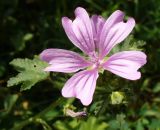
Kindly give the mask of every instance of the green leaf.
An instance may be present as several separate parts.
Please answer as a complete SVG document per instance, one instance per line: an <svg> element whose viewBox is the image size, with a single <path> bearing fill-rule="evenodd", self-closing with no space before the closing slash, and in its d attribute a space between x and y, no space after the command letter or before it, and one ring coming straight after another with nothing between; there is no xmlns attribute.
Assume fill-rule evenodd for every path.
<svg viewBox="0 0 160 130"><path fill-rule="evenodd" d="M4 101L4 112L1 112L0 114L0 118L2 115L2 117L6 115L11 111L19 96L17 95L19 94L11 94L13 95L8 95Z"/></svg>
<svg viewBox="0 0 160 130"><path fill-rule="evenodd" d="M57 121L53 124L56 129L59 130L77 130L77 128L78 128L80 123L76 121L78 120L76 119L71 120L73 121L68 122L57 120L59 121Z"/></svg>
<svg viewBox="0 0 160 130"><path fill-rule="evenodd" d="M86 120L88 121L80 120L82 119L78 120L76 118L72 118L74 119L68 122L64 121L61 121L59 120L54 123L54 127L59 130L106 130L108 128L108 124L105 122L101 120L96 118L96 117L91 116Z"/></svg>
<svg viewBox="0 0 160 130"><path fill-rule="evenodd" d="M144 129L141 119L137 121L136 130L144 130Z"/></svg>
<svg viewBox="0 0 160 130"><path fill-rule="evenodd" d="M32 33L28 33L24 35L23 39L24 41L28 41L32 39L33 38L33 34Z"/></svg>
<svg viewBox="0 0 160 130"><path fill-rule="evenodd" d="M126 122L125 117L127 117L123 114L117 114L116 119L117 120L111 120L109 123L109 130L118 130L116 129L125 130L130 130L128 122Z"/></svg>
<svg viewBox="0 0 160 130"><path fill-rule="evenodd" d="M152 130L159 130L160 128L160 119L152 119L150 126L149 124L149 129Z"/></svg>
<svg viewBox="0 0 160 130"><path fill-rule="evenodd" d="M157 93L160 92L160 82L158 82L153 89L153 92Z"/></svg>
<svg viewBox="0 0 160 130"><path fill-rule="evenodd" d="M38 81L34 80L36 81L29 81L23 82L23 84L21 86L20 91L25 91L23 90L31 89L31 87L35 85ZM37 80L38 80L38 79L37 78Z"/></svg>
<svg viewBox="0 0 160 130"><path fill-rule="evenodd" d="M160 118L160 114L159 109L156 108L152 106L152 107L148 105L150 104L146 103L141 107L140 114L141 116L148 117L155 117Z"/></svg>
<svg viewBox="0 0 160 130"><path fill-rule="evenodd" d="M109 125L105 122L101 122L97 119L94 117L90 117L85 123L84 121L80 127L80 130L105 130L108 126Z"/></svg>
<svg viewBox="0 0 160 130"><path fill-rule="evenodd" d="M25 58L27 59L15 59L9 63L19 72L20 72L17 76L13 77L8 80L7 85L9 87L14 86L20 84L21 84L20 92L21 91L29 89L37 83L41 81L46 79L49 75L49 73L42 70L48 65L47 63L42 61L37 58L35 58L32 60Z"/></svg>

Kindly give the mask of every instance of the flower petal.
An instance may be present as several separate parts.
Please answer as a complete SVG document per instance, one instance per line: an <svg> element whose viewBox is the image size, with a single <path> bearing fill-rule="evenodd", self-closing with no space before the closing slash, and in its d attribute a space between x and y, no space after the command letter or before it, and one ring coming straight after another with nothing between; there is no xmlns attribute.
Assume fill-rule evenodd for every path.
<svg viewBox="0 0 160 130"><path fill-rule="evenodd" d="M127 37L134 27L135 25L135 20L133 18L129 18L126 23L125 21L124 23L123 19L124 15L123 12L122 12L118 10L119 11L115 11L107 20L103 27L100 37L99 48L100 58L102 58L108 54L113 47L117 44L121 42Z"/></svg>
<svg viewBox="0 0 160 130"><path fill-rule="evenodd" d="M98 71L96 70L84 70L86 71L82 71L78 73L77 73L74 75L67 81L62 90L62 95L65 97L74 97L79 98L82 103L82 104L87 106L88 105L92 102L93 95L95 90L96 85L96 81L98 77Z"/></svg>
<svg viewBox="0 0 160 130"><path fill-rule="evenodd" d="M100 39L100 35L103 27L105 23L105 19L102 17L97 15L93 15L91 18L92 27L94 40L96 48L100 47L99 46L98 43Z"/></svg>
<svg viewBox="0 0 160 130"><path fill-rule="evenodd" d="M80 19L78 20L79 24L77 24L77 28L79 27L81 31L84 36L84 40L87 42L85 43L89 45L88 46L91 52L95 51L95 46L93 37L93 33L91 21L89 16L85 9L81 7L77 7L75 11L76 19Z"/></svg>
<svg viewBox="0 0 160 130"><path fill-rule="evenodd" d="M104 69L105 69L111 72L124 78L132 80L136 80L140 78L141 77L141 73L139 72L138 71L139 68L143 66L146 62L146 56L143 52L137 51L122 51L124 52L120 52L113 55L103 64Z"/></svg>
<svg viewBox="0 0 160 130"><path fill-rule="evenodd" d="M73 44L80 49L85 53L87 54L88 51L86 45L80 42L77 38L74 32L73 31L72 27L73 23L72 22L69 18L65 17L63 17L62 20L62 24L65 31L68 37Z"/></svg>
<svg viewBox="0 0 160 130"><path fill-rule="evenodd" d="M90 53L92 54L95 50L95 46L93 38L93 33L90 19L87 12L86 11L86 10L80 7L79 7L77 8L76 8L75 12L76 18L73 22L69 19L67 17L63 17L62 20L62 24L66 33L68 37L73 43L73 44L79 48L85 53L89 55L90 55Z"/></svg>
<svg viewBox="0 0 160 130"><path fill-rule="evenodd" d="M49 67L45 68L45 71L49 71L60 72L70 73L75 72L81 69L85 69L84 68L89 66L91 64L87 61L77 53L71 51L60 49L47 49L45 50L40 54L40 58L45 61L49 63L50 65Z"/></svg>

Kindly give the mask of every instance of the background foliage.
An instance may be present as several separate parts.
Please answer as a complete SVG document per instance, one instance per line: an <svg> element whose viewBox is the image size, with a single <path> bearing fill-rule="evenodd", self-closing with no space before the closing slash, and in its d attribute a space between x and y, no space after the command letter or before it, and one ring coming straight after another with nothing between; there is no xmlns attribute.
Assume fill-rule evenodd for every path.
<svg viewBox="0 0 160 130"><path fill-rule="evenodd" d="M160 0L73 0L0 0L0 129L3 130L84 130L160 130L160 58ZM119 9L125 11L127 16L131 16L135 18L137 24L133 32L134 38L131 36L122 44L113 50L113 52L126 49L139 49L145 51L148 57L148 63L141 69L142 77L139 81L129 81L118 77L107 72L102 73L98 81L95 96L92 104L85 109L78 100L72 99L64 99L61 95L60 91L66 81L71 75L59 73L45 73L40 70L46 66L46 63L39 60L37 55L44 49L53 47L78 51L68 39L64 32L61 23L61 18L64 16L68 16L74 18L74 10L77 6L81 6L87 9L90 14L98 14L106 17L111 14L114 10ZM76 111L87 111L87 116L73 118L65 115L67 109L70 109Z"/></svg>

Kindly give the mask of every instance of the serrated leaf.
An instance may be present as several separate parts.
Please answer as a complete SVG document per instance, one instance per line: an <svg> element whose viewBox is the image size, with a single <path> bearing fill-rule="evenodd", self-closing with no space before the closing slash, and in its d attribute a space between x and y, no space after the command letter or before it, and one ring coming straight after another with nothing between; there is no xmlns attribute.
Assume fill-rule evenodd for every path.
<svg viewBox="0 0 160 130"><path fill-rule="evenodd" d="M34 78L34 74L30 73L32 72L25 72L27 71L19 73L16 77L14 77L10 78L8 82L7 81L7 85L8 87L20 84L20 83L31 80Z"/></svg>
<svg viewBox="0 0 160 130"><path fill-rule="evenodd" d="M41 70L45 68L48 64L47 63L42 61L37 58L34 58L33 60L25 58L26 59L22 59L18 58L16 59L14 59L14 60L10 62L10 65L14 66L17 71L24 71L25 70L38 72L36 71Z"/></svg>
<svg viewBox="0 0 160 130"><path fill-rule="evenodd" d="M27 82L23 82L21 86L20 91L25 91L23 90L31 89L31 87L35 85L37 82L38 81L25 81Z"/></svg>
<svg viewBox="0 0 160 130"><path fill-rule="evenodd" d="M33 86L38 82L46 79L49 75L49 73L42 70L48 65L48 64L44 62L37 58L35 58L32 60L26 58L24 59L15 59L9 63L13 66L14 66L15 69L20 72L17 76L13 77L8 80L7 85L9 87L14 86L20 84L22 84L20 90L23 91L29 89Z"/></svg>

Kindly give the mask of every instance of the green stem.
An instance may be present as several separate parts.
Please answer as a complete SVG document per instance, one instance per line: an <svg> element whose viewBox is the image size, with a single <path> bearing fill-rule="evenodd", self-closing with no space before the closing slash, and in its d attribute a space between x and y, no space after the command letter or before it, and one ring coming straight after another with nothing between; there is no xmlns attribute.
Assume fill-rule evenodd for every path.
<svg viewBox="0 0 160 130"><path fill-rule="evenodd" d="M60 98L58 100L50 105L42 111L36 115L25 120L21 122L17 125L16 125L10 130L20 130L27 125L31 123L36 122L37 119L42 119L45 114L49 111L58 106L63 100L64 99Z"/></svg>
<svg viewBox="0 0 160 130"><path fill-rule="evenodd" d="M43 116L44 115L49 111L58 106L63 100L63 98L59 98L56 102L53 103L45 109L35 116L35 119L37 117L38 118L42 118Z"/></svg>
<svg viewBox="0 0 160 130"><path fill-rule="evenodd" d="M103 115L103 113L106 109L109 104L108 102L108 98L106 98L103 102L101 108L100 109L96 115L96 116L100 116L102 113Z"/></svg>

